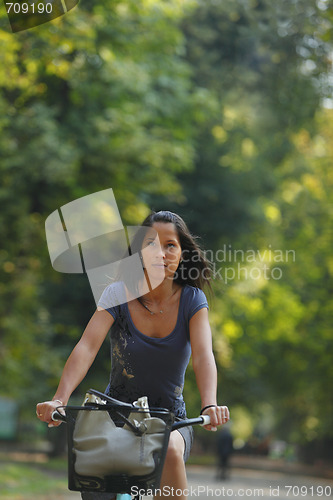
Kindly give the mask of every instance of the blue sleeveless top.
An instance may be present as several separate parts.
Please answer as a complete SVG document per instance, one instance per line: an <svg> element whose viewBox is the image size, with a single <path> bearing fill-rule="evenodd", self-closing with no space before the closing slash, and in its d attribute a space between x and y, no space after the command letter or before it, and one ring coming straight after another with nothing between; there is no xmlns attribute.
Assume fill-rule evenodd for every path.
<svg viewBox="0 0 333 500"><path fill-rule="evenodd" d="M107 310L115 320L110 332L111 342L111 367L110 382L106 392L111 396L126 402L132 402L143 396L147 396L150 406L164 407L174 412L176 417L183 418L187 415L183 398L183 389L185 373L191 354L191 348L189 334L189 322L193 315L200 309L208 306L206 296L202 290L187 285L182 288L176 325L172 332L164 338L153 338L143 334L134 325L126 302L120 305L110 307L112 300L119 289L120 283L114 283L105 289L97 305Z"/></svg>

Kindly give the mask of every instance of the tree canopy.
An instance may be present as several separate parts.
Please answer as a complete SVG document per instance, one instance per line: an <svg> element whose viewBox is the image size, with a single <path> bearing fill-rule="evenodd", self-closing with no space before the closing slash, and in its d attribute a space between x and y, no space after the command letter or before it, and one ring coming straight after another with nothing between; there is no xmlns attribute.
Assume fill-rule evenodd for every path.
<svg viewBox="0 0 333 500"><path fill-rule="evenodd" d="M63 275L53 270L47 252L44 223L49 214L69 201L109 187L113 188L124 224L139 224L151 209L169 208L182 214L193 233L199 234L213 264L214 276L210 315L219 374L220 397L239 415L251 416L252 423L296 444L331 438L332 398L327 393L333 378L331 357L332 283L332 175L330 165L333 157L332 42L332 12L327 1L241 0L218 2L211 0L138 0L105 0L80 4L66 15L51 22L20 33L10 33L5 12L0 19L0 165L1 179L0 322L1 394L10 394L25 403L52 396L65 360L95 307L86 276ZM108 380L109 358L106 345L88 377L91 384L103 389ZM196 412L200 401L190 372L186 392L190 412Z"/></svg>

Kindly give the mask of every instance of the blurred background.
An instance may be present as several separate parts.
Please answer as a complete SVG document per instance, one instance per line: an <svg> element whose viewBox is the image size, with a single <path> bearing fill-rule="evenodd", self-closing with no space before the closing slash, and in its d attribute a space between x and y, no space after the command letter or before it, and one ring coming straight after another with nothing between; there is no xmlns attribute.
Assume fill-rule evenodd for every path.
<svg viewBox="0 0 333 500"><path fill-rule="evenodd" d="M96 307L86 275L60 274L51 268L43 226L48 215L71 200L108 188L113 188L124 225L138 224L151 210L169 209L183 216L193 234L198 234L215 271L210 299L210 316L219 375L219 400L230 407L235 453L258 455L326 468L332 466L333 365L332 361L333 265L332 247L333 187L333 8L327 0L89 0L82 0L77 7L61 18L26 31L12 34L4 7L0 12L0 277L0 441L2 452L34 450L55 456L63 454L63 430L49 432L35 417L35 403L53 397L64 363ZM107 339L88 375L71 400L80 403L87 388L105 389L109 374L109 346ZM185 390L188 412L191 416L201 409L193 373L189 367ZM198 432L194 456L215 455L215 434ZM2 482L15 484L15 473L3 468Z"/></svg>

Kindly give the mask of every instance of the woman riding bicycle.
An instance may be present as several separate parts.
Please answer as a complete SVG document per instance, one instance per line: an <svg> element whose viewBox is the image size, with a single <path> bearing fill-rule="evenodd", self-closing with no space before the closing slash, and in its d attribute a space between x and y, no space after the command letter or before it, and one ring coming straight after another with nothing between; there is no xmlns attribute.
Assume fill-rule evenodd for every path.
<svg viewBox="0 0 333 500"><path fill-rule="evenodd" d="M202 413L210 415L211 423L206 429L213 430L230 420L227 406L218 406L216 401L217 385L216 366L212 349L212 340L208 317L208 304L202 288L210 279L209 266L202 252L181 217L169 211L161 211L149 215L142 224L143 229L134 240L132 247L139 246L143 279L130 288L128 279L120 280L108 286L100 298L97 309L67 361L57 390L52 400L37 404L36 412L39 419L51 425L60 425L52 422L52 413L59 405L66 405L74 389L80 384L94 360L111 327L111 356L112 360L110 381L106 393L113 397L126 402L131 402L146 394L150 405L168 408L179 418L186 418L185 404L182 396L185 373L191 355L198 388L201 397ZM186 427L171 433L160 485L161 491L167 485L170 491L184 491L187 485L185 464L190 452L193 436L192 428ZM106 494L82 493L82 499L94 498L107 499ZM184 494L176 499L186 499ZM118 298L125 295L127 300ZM126 265L122 272L126 274Z"/></svg>

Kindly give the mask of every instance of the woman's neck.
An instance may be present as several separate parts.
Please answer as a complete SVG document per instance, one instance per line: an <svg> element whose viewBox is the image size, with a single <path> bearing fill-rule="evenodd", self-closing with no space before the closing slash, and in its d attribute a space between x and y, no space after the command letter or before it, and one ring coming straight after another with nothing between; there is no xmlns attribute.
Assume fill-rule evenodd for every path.
<svg viewBox="0 0 333 500"><path fill-rule="evenodd" d="M170 298L179 290L180 286L171 279L167 278L160 284L155 288L150 290L147 294L143 295L143 299L158 304L167 300Z"/></svg>

